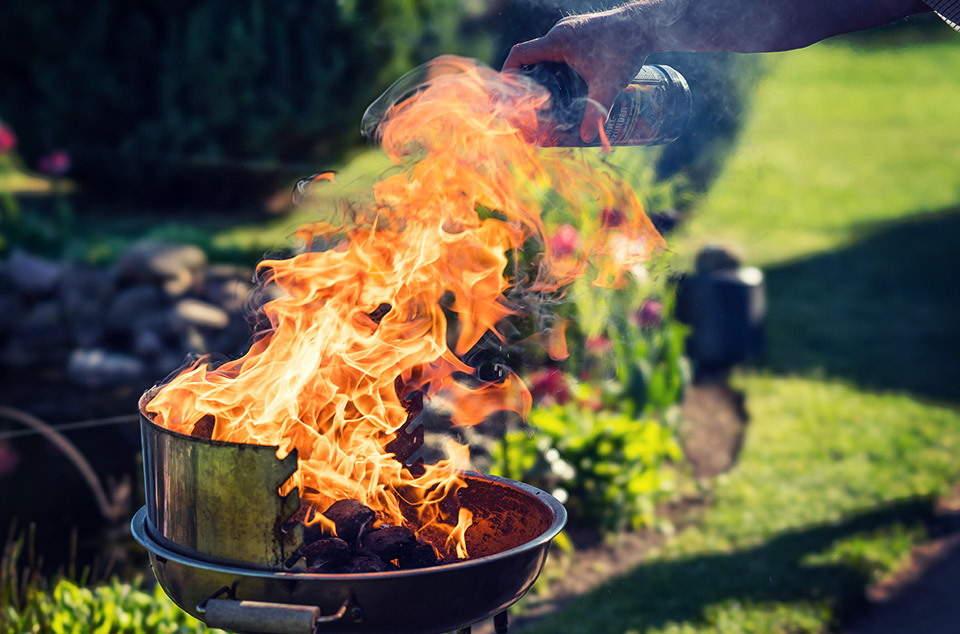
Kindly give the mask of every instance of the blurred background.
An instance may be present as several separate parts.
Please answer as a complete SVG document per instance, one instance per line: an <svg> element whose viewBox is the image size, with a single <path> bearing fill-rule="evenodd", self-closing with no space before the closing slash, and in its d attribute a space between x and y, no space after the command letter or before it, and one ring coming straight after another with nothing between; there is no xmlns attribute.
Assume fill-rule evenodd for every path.
<svg viewBox="0 0 960 634"><path fill-rule="evenodd" d="M566 502L572 520L538 586L517 612L533 631L825 631L855 627L865 607L912 571L923 576L914 549L943 541L956 529L951 492L960 481L960 336L959 331L960 131L956 125L960 36L931 14L784 54L659 55L649 61L674 66L690 83L695 108L687 133L669 146L582 152L633 184L669 245L669 253L616 297L582 285L557 312L570 321L570 359L509 358L527 379L537 404L528 422L498 421L466 434L478 468L545 487ZM569 11L601 8L596 2L319 0L42 3L7 0L0 11L0 529L7 531L0 577L0 612L9 631L47 631L57 619L121 632L202 630L156 591L143 553L129 538L128 520L143 501L136 399L193 355L214 352L236 357L245 350L259 293L252 271L262 256L291 253L291 232L312 214L291 204L292 185L316 172L337 171L338 195L367 189L390 165L358 132L362 111L404 72L441 54L465 55L498 69L513 44L541 35ZM579 237L560 227L554 248Z"/></svg>

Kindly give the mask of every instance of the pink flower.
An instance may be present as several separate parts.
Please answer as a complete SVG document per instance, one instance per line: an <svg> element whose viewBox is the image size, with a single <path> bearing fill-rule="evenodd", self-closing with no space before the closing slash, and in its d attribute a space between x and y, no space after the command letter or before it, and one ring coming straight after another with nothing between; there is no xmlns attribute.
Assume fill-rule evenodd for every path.
<svg viewBox="0 0 960 634"><path fill-rule="evenodd" d="M653 300L648 300L643 303L636 315L637 321L641 328L653 328L659 326L662 320L663 306L661 302Z"/></svg>
<svg viewBox="0 0 960 634"><path fill-rule="evenodd" d="M530 391L534 401L546 403L554 402L562 405L568 401L572 396L567 378L559 368L546 368L534 372L530 377Z"/></svg>
<svg viewBox="0 0 960 634"><path fill-rule="evenodd" d="M37 163L37 169L41 172L50 176L63 176L70 170L71 164L71 160L69 155L65 150L59 149L51 152L40 158Z"/></svg>
<svg viewBox="0 0 960 634"><path fill-rule="evenodd" d="M588 337L585 342L585 347L587 351L598 355L603 355L609 352L612 348L610 339L604 335L599 335Z"/></svg>
<svg viewBox="0 0 960 634"><path fill-rule="evenodd" d="M576 228L568 224L564 224L558 228L555 234L550 238L549 243L550 249L556 257L563 258L575 254L580 245L580 236Z"/></svg>
<svg viewBox="0 0 960 634"><path fill-rule="evenodd" d="M17 139L11 128L0 120L0 156L4 155L16 147Z"/></svg>
<svg viewBox="0 0 960 634"><path fill-rule="evenodd" d="M601 221L604 228L616 228L625 224L625 218L623 213L616 209L606 208L601 211Z"/></svg>
<svg viewBox="0 0 960 634"><path fill-rule="evenodd" d="M20 462L20 454L13 449L9 444L4 441L0 441L0 479L14 472Z"/></svg>

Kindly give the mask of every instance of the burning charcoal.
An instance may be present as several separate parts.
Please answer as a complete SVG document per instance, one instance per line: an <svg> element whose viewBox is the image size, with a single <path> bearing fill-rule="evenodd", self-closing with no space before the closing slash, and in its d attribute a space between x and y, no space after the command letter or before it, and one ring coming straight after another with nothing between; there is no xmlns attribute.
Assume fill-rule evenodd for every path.
<svg viewBox="0 0 960 634"><path fill-rule="evenodd" d="M401 569L410 569L427 567L436 565L438 560L437 556L433 548L427 544L418 542L410 552L398 557L398 562Z"/></svg>
<svg viewBox="0 0 960 634"><path fill-rule="evenodd" d="M388 561L411 555L417 546L416 538L412 531L404 527L398 526L385 526L367 533L363 536L362 543L363 548L371 552L383 560Z"/></svg>
<svg viewBox="0 0 960 634"><path fill-rule="evenodd" d="M336 524L337 536L350 544L355 542L364 527L375 522L376 515L373 510L357 501L350 499L343 499L334 503L322 514Z"/></svg>
<svg viewBox="0 0 960 634"><path fill-rule="evenodd" d="M374 555L358 553L349 560L346 565L341 567L340 571L346 573L356 573L379 572L385 571L389 569L389 565Z"/></svg>
<svg viewBox="0 0 960 634"><path fill-rule="evenodd" d="M208 439L212 439L215 423L215 418L213 415L207 414L197 421L192 429L191 436Z"/></svg>
<svg viewBox="0 0 960 634"><path fill-rule="evenodd" d="M304 522L304 543L307 544L315 542L331 536L327 533L324 532L323 526L320 522L310 523Z"/></svg>
<svg viewBox="0 0 960 634"><path fill-rule="evenodd" d="M307 561L309 568L322 566L325 562L337 563L341 563L349 559L351 552L350 546L344 540L334 537L328 537L305 545L299 549L298 554L304 557Z"/></svg>
<svg viewBox="0 0 960 634"><path fill-rule="evenodd" d="M442 565L451 564L459 562L463 560L455 555L443 557L437 560L436 565Z"/></svg>
<svg viewBox="0 0 960 634"><path fill-rule="evenodd" d="M387 303L382 303L371 313L369 313L369 317L376 323L379 324L382 320L385 315L392 309L391 305Z"/></svg>
<svg viewBox="0 0 960 634"><path fill-rule="evenodd" d="M313 509L301 500L300 506L298 508L288 519L282 526L282 528L285 532L289 532L297 523L306 524L309 518L312 518L314 514ZM305 540L305 543L311 541L316 541L314 540Z"/></svg>

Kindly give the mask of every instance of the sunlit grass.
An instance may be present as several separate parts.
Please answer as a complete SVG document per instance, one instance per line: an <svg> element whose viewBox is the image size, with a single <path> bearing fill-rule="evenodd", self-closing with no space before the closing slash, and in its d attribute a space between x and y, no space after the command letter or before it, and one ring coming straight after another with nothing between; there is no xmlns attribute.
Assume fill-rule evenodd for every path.
<svg viewBox="0 0 960 634"><path fill-rule="evenodd" d="M865 586L899 570L913 545L927 536L922 521L930 506L929 499L960 478L960 412L927 406L902 396L865 394L843 383L747 374L736 382L748 394L751 423L738 468L717 481L712 492L712 505L700 525L682 532L664 551L627 575L611 581L531 630L537 632L621 633L626 632L820 632L862 598Z"/></svg>
<svg viewBox="0 0 960 634"><path fill-rule="evenodd" d="M948 68L960 68L960 40L890 49L862 48L827 44L772 56L771 72L759 87L753 112L743 132L741 144L702 203L688 229L686 242L693 246L707 240L725 241L741 249L750 263L766 265L841 246L854 239L863 224L943 209L960 201L960 128L955 123L960 86Z"/></svg>

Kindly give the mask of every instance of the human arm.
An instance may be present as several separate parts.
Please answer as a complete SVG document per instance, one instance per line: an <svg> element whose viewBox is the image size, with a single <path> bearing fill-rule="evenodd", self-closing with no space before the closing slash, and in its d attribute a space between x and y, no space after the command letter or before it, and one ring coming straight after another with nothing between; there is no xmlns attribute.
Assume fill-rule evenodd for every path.
<svg viewBox="0 0 960 634"><path fill-rule="evenodd" d="M515 45L504 63L504 71L544 61L556 61L568 64L584 78L588 86L589 104L581 125L581 138L592 142L617 95L637 73L649 54L668 51L701 52L770 52L800 48L831 36L881 25L912 14L931 10L922 0L638 0L607 11L567 17L560 21L543 37Z"/></svg>

